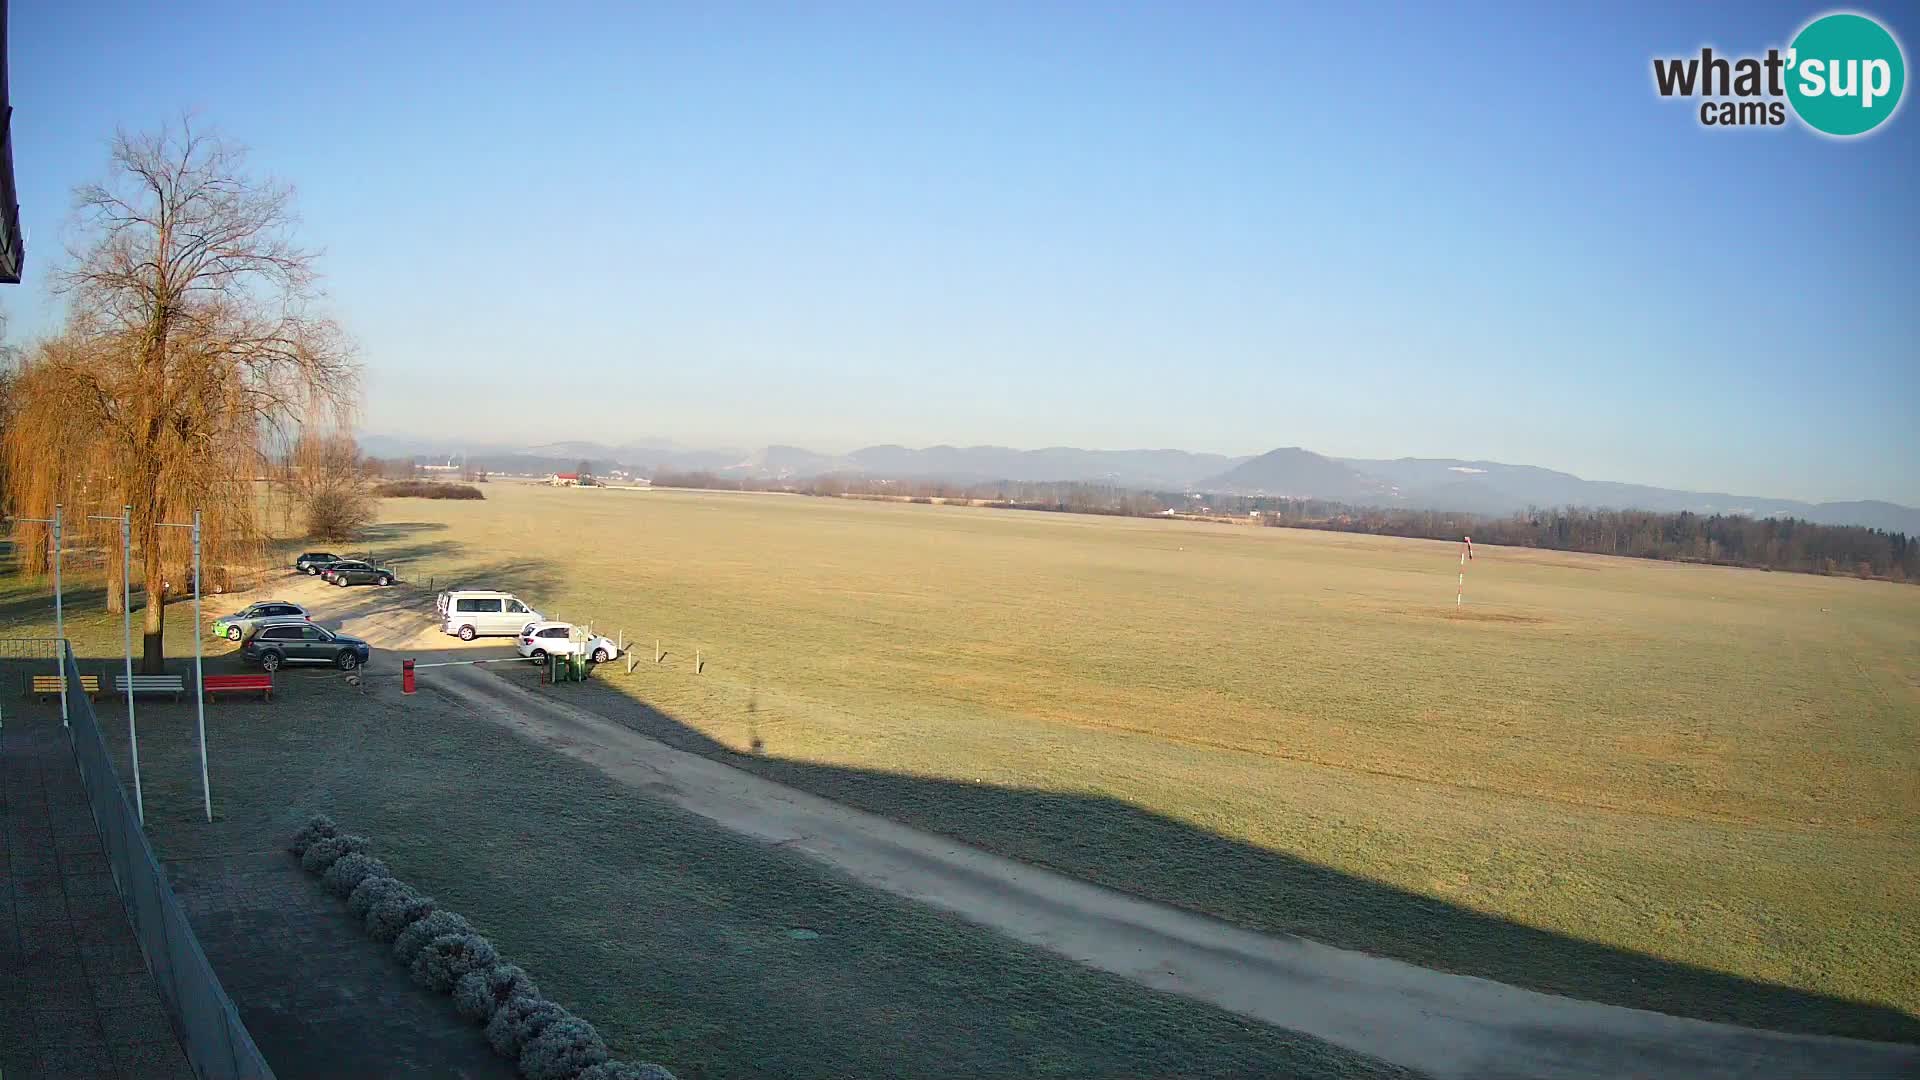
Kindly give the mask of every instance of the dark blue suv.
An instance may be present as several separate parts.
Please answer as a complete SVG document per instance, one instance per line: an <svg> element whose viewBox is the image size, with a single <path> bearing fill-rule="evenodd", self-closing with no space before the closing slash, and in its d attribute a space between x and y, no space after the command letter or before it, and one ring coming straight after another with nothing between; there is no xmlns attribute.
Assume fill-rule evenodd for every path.
<svg viewBox="0 0 1920 1080"><path fill-rule="evenodd" d="M246 662L255 664L272 673L284 664L331 664L345 671L352 671L364 665L370 658L370 646L362 640L339 634L305 621L286 621L262 623L242 646L241 655Z"/></svg>

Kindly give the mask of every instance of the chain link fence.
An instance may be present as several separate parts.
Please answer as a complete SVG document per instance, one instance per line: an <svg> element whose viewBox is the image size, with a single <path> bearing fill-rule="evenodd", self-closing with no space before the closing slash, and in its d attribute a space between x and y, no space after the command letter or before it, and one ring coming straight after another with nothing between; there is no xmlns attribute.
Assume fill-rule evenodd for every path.
<svg viewBox="0 0 1920 1080"><path fill-rule="evenodd" d="M205 955L146 838L115 772L88 696L80 690L79 672L69 646L59 643L65 669L71 739L82 783L107 853L112 875L159 993L173 1017L189 1061L200 1080L272 1080L273 1073L253 1041Z"/></svg>

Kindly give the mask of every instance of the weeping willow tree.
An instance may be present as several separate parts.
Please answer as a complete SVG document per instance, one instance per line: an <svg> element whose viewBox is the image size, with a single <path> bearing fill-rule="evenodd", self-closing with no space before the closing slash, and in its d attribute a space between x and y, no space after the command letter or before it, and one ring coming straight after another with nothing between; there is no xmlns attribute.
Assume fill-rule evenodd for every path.
<svg viewBox="0 0 1920 1080"><path fill-rule="evenodd" d="M187 589L192 565L189 532L163 527L202 514L202 560L210 568L247 559L262 541L254 479L267 474L267 449L304 424L330 426L344 421L355 399L357 368L337 324L312 312L315 255L293 245L291 189L247 176L243 150L185 124L180 129L115 139L108 180L75 191L83 236L57 279L70 304L64 332L33 349L18 369L4 442L6 482L17 515L43 517L62 502L76 535L118 548L118 524L83 521L87 514L118 515L123 504L132 508L133 540L145 599L143 669L158 673L164 666L164 607L170 593ZM24 570L44 570L48 545L26 531L18 548ZM119 594L118 559L110 559L110 597Z"/></svg>

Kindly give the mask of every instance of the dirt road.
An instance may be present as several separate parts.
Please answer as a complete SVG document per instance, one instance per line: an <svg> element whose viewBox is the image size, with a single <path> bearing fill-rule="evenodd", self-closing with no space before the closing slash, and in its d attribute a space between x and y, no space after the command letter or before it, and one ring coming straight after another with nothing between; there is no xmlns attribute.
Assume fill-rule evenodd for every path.
<svg viewBox="0 0 1920 1080"><path fill-rule="evenodd" d="M799 791L656 741L551 695L533 695L470 665L422 668L422 687L463 702L477 716L586 763L650 796L662 798L743 834L804 852L867 884L955 912L971 921L1151 987L1208 1002L1261 1021L1291 1029L1442 1078L1539 1077L1920 1077L1920 1047L1767 1032L1564 998L1286 937L1260 934L1009 860ZM466 645L437 633L429 600L406 590L340 589L302 580L273 591L310 606L321 621L366 638L378 648L374 671L396 668L401 650L425 663L508 655L499 643Z"/></svg>

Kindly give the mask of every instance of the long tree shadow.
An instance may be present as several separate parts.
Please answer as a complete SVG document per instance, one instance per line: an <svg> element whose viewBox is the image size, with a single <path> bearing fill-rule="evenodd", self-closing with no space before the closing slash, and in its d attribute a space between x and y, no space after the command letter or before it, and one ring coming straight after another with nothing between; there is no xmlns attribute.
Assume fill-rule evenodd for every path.
<svg viewBox="0 0 1920 1080"><path fill-rule="evenodd" d="M1898 1009L1750 979L1531 927L1210 832L1123 801L1103 796L983 785L803 762L731 749L657 709L592 680L566 691L590 709L662 742L821 796L989 850L1145 898L1210 914L1259 909L1262 931L1300 934L1326 944L1573 997L1766 1029L1920 1044L1920 1019Z"/></svg>

